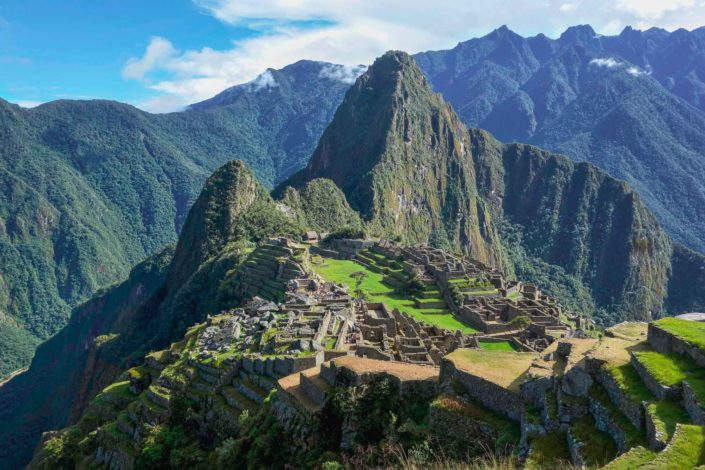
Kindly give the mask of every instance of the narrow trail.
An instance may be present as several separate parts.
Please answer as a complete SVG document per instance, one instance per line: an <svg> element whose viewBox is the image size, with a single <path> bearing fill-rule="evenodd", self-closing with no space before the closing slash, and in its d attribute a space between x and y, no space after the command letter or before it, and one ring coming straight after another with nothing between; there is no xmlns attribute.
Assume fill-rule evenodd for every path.
<svg viewBox="0 0 705 470"><path fill-rule="evenodd" d="M27 371L29 367L25 367L14 371L6 377L0 380L0 388L15 377Z"/></svg>

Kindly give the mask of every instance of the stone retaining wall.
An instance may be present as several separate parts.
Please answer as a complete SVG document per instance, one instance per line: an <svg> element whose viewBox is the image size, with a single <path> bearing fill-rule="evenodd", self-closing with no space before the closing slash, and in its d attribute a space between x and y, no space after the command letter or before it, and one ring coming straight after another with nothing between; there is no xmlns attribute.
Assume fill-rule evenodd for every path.
<svg viewBox="0 0 705 470"><path fill-rule="evenodd" d="M580 450L583 445L572 433L570 429L567 430L566 436L568 447L571 457L573 464L578 468L585 468L585 462Z"/></svg>
<svg viewBox="0 0 705 470"><path fill-rule="evenodd" d="M648 328L648 341L652 348L661 353L668 353L670 352L684 354L690 357L701 367L705 367L705 353L700 348L674 336L674 335L650 322Z"/></svg>
<svg viewBox="0 0 705 470"><path fill-rule="evenodd" d="M647 404L644 404L644 421L646 430L646 434L647 440L649 444L649 448L655 451L659 451L665 448L667 444L667 436L661 432L657 430L656 426L653 420L653 416L646 411Z"/></svg>
<svg viewBox="0 0 705 470"><path fill-rule="evenodd" d="M694 423L700 425L705 425L705 410L703 410L703 404L699 403L690 385L687 381L684 381L682 386L683 394L683 405Z"/></svg>
<svg viewBox="0 0 705 470"><path fill-rule="evenodd" d="M516 421L521 421L522 417L525 413L525 402L519 394L476 376L457 369L451 361L443 359L441 363L440 377L439 381L442 387L451 389L456 388L458 384L463 386L468 396L485 407L491 410L504 415Z"/></svg>
<svg viewBox="0 0 705 470"><path fill-rule="evenodd" d="M641 379L649 390L660 400L669 399L678 399L681 395L681 390L679 386L671 386L673 387L666 386L658 382L651 374L645 366L641 363L636 355L631 354L631 364L637 372Z"/></svg>
<svg viewBox="0 0 705 470"><path fill-rule="evenodd" d="M302 390L312 401L318 405L323 405L327 397L326 391L321 389L304 374L302 373L300 376L300 386Z"/></svg>
<svg viewBox="0 0 705 470"><path fill-rule="evenodd" d="M619 453L624 453L627 449L627 440L625 432L617 423L614 418L606 408L597 400L590 398L590 412L594 419L596 429L608 433L616 443Z"/></svg>
<svg viewBox="0 0 705 470"><path fill-rule="evenodd" d="M608 394L613 404L618 407L623 414L629 419L636 428L642 429L644 420L643 416L644 414L642 403L637 403L628 398L625 393L618 385L612 376L601 368L596 374L596 381L601 384Z"/></svg>

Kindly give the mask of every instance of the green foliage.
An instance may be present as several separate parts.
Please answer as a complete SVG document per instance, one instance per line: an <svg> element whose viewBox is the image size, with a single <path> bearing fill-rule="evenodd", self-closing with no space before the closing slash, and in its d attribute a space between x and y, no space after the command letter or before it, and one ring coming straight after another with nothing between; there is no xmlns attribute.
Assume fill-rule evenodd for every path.
<svg viewBox="0 0 705 470"><path fill-rule="evenodd" d="M363 225L358 213L351 209L343 193L330 179L314 179L305 185L300 192L291 187L286 188L281 201L294 210L302 227L320 232L335 232L339 230L345 230L358 233L362 231ZM343 238L364 238L364 233L359 237L340 237Z"/></svg>
<svg viewBox="0 0 705 470"><path fill-rule="evenodd" d="M326 237L325 241L329 241L339 239L363 239L367 237L363 229L352 226L344 226L332 232Z"/></svg>
<svg viewBox="0 0 705 470"><path fill-rule="evenodd" d="M143 440L143 445L135 465L136 469L153 469L188 468L196 465L205 460L205 454L199 448L198 444L185 431L181 426L170 426L158 424L149 428Z"/></svg>
<svg viewBox="0 0 705 470"><path fill-rule="evenodd" d="M514 329L523 329L529 326L532 322L531 318L525 315L519 315L512 319L508 324L510 326Z"/></svg>
<svg viewBox="0 0 705 470"><path fill-rule="evenodd" d="M0 100L0 183L5 190L0 197L0 263L4 268L0 283L0 310L9 315L11 327L30 333L24 345L21 333L4 333L6 321L0 329L0 377L30 362L34 345L56 333L67 321L71 311L98 289L127 277L130 267L174 241L184 222L188 211L210 172L235 157L244 159L267 187L274 185L305 165L321 133L329 122L348 85L320 73L324 64L304 61L276 72L279 86L274 93L245 86L215 102L204 103L187 112L151 115L128 105L106 101L56 101L28 111Z"/></svg>

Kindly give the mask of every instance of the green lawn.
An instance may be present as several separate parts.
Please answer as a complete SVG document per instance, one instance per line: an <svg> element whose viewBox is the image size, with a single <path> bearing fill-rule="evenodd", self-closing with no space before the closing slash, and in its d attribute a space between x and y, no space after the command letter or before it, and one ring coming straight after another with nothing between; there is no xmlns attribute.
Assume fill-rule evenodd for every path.
<svg viewBox="0 0 705 470"><path fill-rule="evenodd" d="M665 441L669 441L675 430L678 423L687 424L691 421L689 416L683 407L678 402L664 401L660 401L651 403L647 406L646 413L651 416L657 430L663 433L666 437Z"/></svg>
<svg viewBox="0 0 705 470"><path fill-rule="evenodd" d="M351 260L342 260L323 258L321 264L313 264L313 270L327 281L334 282L347 285L351 292L355 289L355 280L350 276L354 273L362 271L367 274L360 287L366 295L367 300L373 302L384 302L390 310L397 308L419 320L451 331L460 330L465 333L474 333L479 331L459 321L447 310L415 308L413 299L394 293L392 288L383 283L384 275L372 271L360 264Z"/></svg>
<svg viewBox="0 0 705 470"><path fill-rule="evenodd" d="M667 317L654 322L655 325L669 332L675 336L698 347L705 352L705 323L678 319L677 318Z"/></svg>
<svg viewBox="0 0 705 470"><path fill-rule="evenodd" d="M613 376L620 388L624 390L629 398L633 401L639 403L643 401L653 401L654 397L645 385L636 371L630 363L629 363L618 366L608 366L606 370Z"/></svg>
<svg viewBox="0 0 705 470"><path fill-rule="evenodd" d="M483 349L487 350L502 351L518 351L517 347L510 341L494 342L489 342L479 340L479 346Z"/></svg>
<svg viewBox="0 0 705 470"><path fill-rule="evenodd" d="M655 459L639 468L646 470L673 469L691 469L703 463L703 453L702 449L705 444L705 427L692 425L678 425L673 437L668 447L657 455Z"/></svg>
<svg viewBox="0 0 705 470"><path fill-rule="evenodd" d="M653 351L643 351L634 353L637 358L654 378L661 384L667 386L679 385L682 381L687 380L699 402L705 403L705 371L701 368L691 359L684 355L672 353L666 354Z"/></svg>
<svg viewBox="0 0 705 470"><path fill-rule="evenodd" d="M678 384L695 374L701 375L703 373L692 360L683 355L671 353L667 354L661 353L654 351L642 351L633 353L638 360L659 383L666 386L673 386Z"/></svg>

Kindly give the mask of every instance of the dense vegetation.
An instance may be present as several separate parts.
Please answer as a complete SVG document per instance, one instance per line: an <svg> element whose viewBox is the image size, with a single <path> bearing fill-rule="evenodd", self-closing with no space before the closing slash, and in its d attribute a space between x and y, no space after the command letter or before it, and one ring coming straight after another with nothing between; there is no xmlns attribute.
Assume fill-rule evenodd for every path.
<svg viewBox="0 0 705 470"><path fill-rule="evenodd" d="M77 418L90 400L123 370L141 359L151 350L160 349L183 335L187 328L213 314L239 305L245 300L238 289L238 269L258 243L272 236L300 237L304 228L297 223L304 216L276 203L242 161L232 161L223 166L209 178L188 216L177 246L137 266L128 280L108 289L74 310L68 325L40 347L29 371L0 388L0 402L9 405L0 407L0 439L11 444L0 450L0 467L15 467L29 458L41 431L62 426L69 420ZM320 227L324 230L332 231L348 222L347 218ZM331 207L320 206L324 212L335 213L334 201Z"/></svg>
<svg viewBox="0 0 705 470"><path fill-rule="evenodd" d="M407 54L391 52L380 58L349 92L307 168L274 193L284 197L277 203L243 162L233 161L223 166L208 180L189 213L176 248L137 268L130 279L75 309L68 327L42 346L29 371L0 389L0 421L0 440L12 443L0 450L0 466L14 466L26 461L41 431L75 421L92 397L147 353L182 337L188 327L210 315L237 306L244 300L237 289L238 270L259 242L275 235L298 237L311 225L324 232L359 231L363 227L368 233L398 238L410 243L430 243L462 250L505 269L542 275L531 263L551 268L548 289L569 293L576 306L609 310L604 322L665 312L669 279L680 280L678 305L697 305L702 295L694 284L705 263L699 254L673 260L674 246L630 187L588 164L582 164L523 145L503 145L484 131L467 131L449 106L432 92L414 61ZM179 430L153 436L156 447L179 441ZM499 237L504 223L514 231ZM162 454L148 452L146 458L162 459ZM506 252L518 247L516 256Z"/></svg>
<svg viewBox="0 0 705 470"><path fill-rule="evenodd" d="M0 100L0 182L4 189L0 195L0 312L0 377L29 363L35 345L64 326L71 310L100 287L125 278L131 267L174 241L205 179L220 165L235 158L244 159L264 184L271 186L304 165L349 84L322 73L330 65L305 61L271 72L273 79L265 88L250 84L234 87L210 101L196 105L187 112L153 116L121 103L101 101L57 101L27 111Z"/></svg>
<svg viewBox="0 0 705 470"><path fill-rule="evenodd" d="M558 39L552 40L542 34L526 39L503 27L483 37L460 43L451 50L420 53L415 56L434 89L453 105L466 125L488 130L505 142L525 142L565 154L576 161L589 161L606 170L613 176L625 180L637 191L667 230L676 240L702 252L705 247L705 163L702 158L705 140L705 29L668 31L656 28L640 31L628 27L618 36L597 35L589 25L570 28Z"/></svg>

